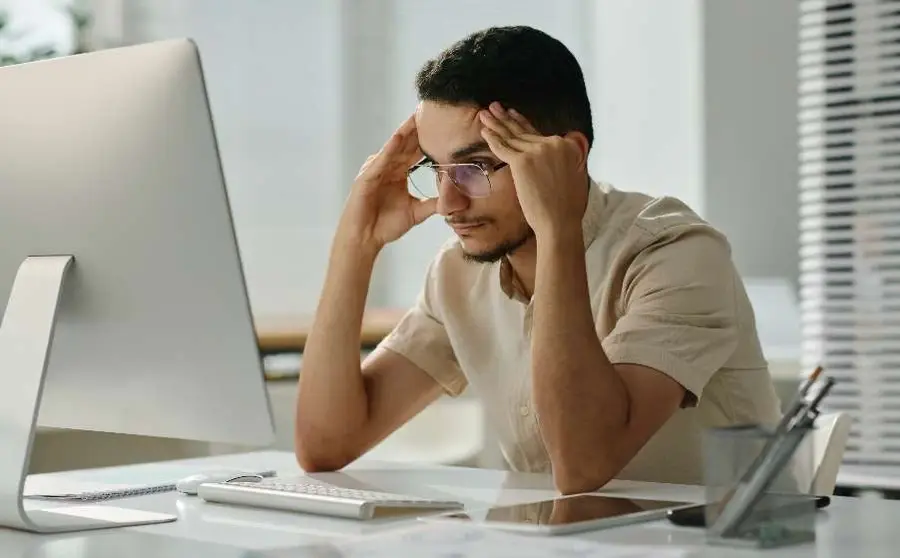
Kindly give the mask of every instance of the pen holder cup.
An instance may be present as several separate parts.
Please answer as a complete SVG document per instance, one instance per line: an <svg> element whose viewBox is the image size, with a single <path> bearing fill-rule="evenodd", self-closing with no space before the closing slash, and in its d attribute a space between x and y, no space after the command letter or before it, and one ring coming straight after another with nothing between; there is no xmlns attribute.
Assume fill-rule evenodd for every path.
<svg viewBox="0 0 900 558"><path fill-rule="evenodd" d="M706 509L707 540L708 544L757 548L771 548L815 540L816 499L810 494L813 472L813 428L797 427L784 436L775 436L773 432L757 426L710 429L706 434L703 445L704 459L704 480L708 505Z"/></svg>

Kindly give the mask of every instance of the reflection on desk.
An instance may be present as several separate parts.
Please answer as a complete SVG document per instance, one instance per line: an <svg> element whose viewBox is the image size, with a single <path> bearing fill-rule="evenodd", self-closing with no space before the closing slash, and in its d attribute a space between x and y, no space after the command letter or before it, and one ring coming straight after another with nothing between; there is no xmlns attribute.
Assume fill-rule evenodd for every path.
<svg viewBox="0 0 900 558"><path fill-rule="evenodd" d="M263 316L255 318L257 339L261 352L265 354L284 352L297 352L303 350L313 321L313 316ZM406 310L383 308L367 310L364 317L361 332L361 348L372 348L380 342L397 324L404 314Z"/></svg>
<svg viewBox="0 0 900 558"><path fill-rule="evenodd" d="M610 518L659 509L683 505L686 503L617 497L607 497L599 495L580 495L568 497L487 509L485 520L518 524L523 523L538 525L558 525Z"/></svg>
<svg viewBox="0 0 900 558"><path fill-rule="evenodd" d="M477 557L506 558L541 558L558 556L568 558L680 558L688 556L691 549L674 547L664 548L655 545L621 544L611 544L568 537L539 537L501 532L483 528L460 525L425 524L396 530L358 540L322 543L291 552L267 553L267 557L305 556L319 558L395 558L399 556L414 556L418 558Z"/></svg>
<svg viewBox="0 0 900 558"><path fill-rule="evenodd" d="M0 529L0 545L4 557L54 558L214 556L271 557L304 556L304 549L329 547L338 551L338 556L371 555L394 547L391 534L415 525L416 521L398 520L378 524L249 508L206 504L194 498L170 492L128 499L126 507L179 515L176 522L137 528L49 537ZM759 556L802 558L820 556L895 557L900 543L900 532L895 525L900 512L900 502L865 498L835 498L828 509L817 515L817 542L763 552L707 546L703 530L677 527L664 520L566 536L565 540L585 540L624 546L639 552L654 546L653 556L680 549L688 549L690 557L731 558ZM459 467L414 467L362 459L338 474L329 474L322 479L349 487L365 485L381 491L405 493L423 497L451 497L461 499L470 511L499 504L532 502L556 496L551 476ZM140 465L52 474L67 481L148 483L220 467L277 469L282 476L299 474L294 455L288 452L259 452L179 461L162 465ZM628 481L614 481L601 491L605 494L637 498L702 501L704 488ZM473 546L471 556L495 546L484 540ZM535 547L550 541L534 539Z"/></svg>

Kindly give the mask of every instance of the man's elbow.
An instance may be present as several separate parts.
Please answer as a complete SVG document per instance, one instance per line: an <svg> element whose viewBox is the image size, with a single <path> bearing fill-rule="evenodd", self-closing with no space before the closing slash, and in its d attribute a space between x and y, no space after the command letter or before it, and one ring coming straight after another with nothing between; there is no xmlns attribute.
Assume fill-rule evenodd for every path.
<svg viewBox="0 0 900 558"><path fill-rule="evenodd" d="M332 472L342 469L355 460L357 456L350 456L350 452L341 451L337 444L322 443L299 435L295 436L294 447L295 458L302 471L309 473L322 472Z"/></svg>
<svg viewBox="0 0 900 558"><path fill-rule="evenodd" d="M602 462L596 462L591 466L574 466L563 464L553 467L553 478L556 489L563 495L569 495L596 491L602 488L615 477L617 471Z"/></svg>
<svg viewBox="0 0 900 558"><path fill-rule="evenodd" d="M557 490L563 495L569 495L592 492L596 491L604 487L613 477L608 475L586 476L579 476L564 474L560 475L554 474L554 483Z"/></svg>
<svg viewBox="0 0 900 558"><path fill-rule="evenodd" d="M340 470L348 464L342 460L331 458L324 458L320 456L316 456L304 451L296 450L295 455L299 467L306 473L331 472Z"/></svg>

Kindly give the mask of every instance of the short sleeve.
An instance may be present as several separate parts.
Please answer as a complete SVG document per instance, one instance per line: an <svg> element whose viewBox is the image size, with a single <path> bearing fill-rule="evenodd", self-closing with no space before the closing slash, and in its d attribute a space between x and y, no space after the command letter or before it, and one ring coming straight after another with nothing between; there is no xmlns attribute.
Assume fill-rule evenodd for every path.
<svg viewBox="0 0 900 558"><path fill-rule="evenodd" d="M458 363L445 328L440 316L440 305L437 299L439 277L437 271L437 260L428 267L424 286L412 308L403 316L398 324L379 346L404 356L434 379L448 395L456 396L462 393L467 385L467 381Z"/></svg>
<svg viewBox="0 0 900 558"><path fill-rule="evenodd" d="M602 343L610 362L614 364L638 364L655 369L670 376L687 390L686 406L694 405L714 373L724 366L736 349L739 337L735 287L737 275L731 259L730 247L724 237L708 225L691 224L675 226L653 236L648 244L635 255L625 271L622 287L623 313Z"/></svg>

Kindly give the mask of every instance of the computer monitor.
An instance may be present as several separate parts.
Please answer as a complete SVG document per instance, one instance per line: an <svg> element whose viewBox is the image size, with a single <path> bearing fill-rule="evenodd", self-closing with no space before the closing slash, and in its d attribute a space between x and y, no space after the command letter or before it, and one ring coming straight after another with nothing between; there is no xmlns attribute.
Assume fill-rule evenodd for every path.
<svg viewBox="0 0 900 558"><path fill-rule="evenodd" d="M44 532L108 526L108 518L71 520L72 514L19 513L38 409L40 425L67 428L266 446L274 439L274 428L198 52L190 40L170 40L0 68L0 317L0 381L0 524Z"/></svg>

